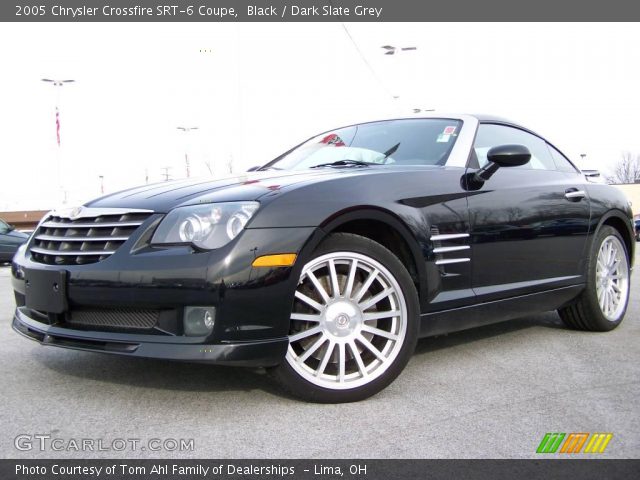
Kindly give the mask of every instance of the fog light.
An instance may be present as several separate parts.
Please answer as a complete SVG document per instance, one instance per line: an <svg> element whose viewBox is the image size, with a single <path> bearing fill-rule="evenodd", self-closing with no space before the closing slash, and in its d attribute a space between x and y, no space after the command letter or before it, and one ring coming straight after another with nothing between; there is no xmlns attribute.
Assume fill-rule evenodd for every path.
<svg viewBox="0 0 640 480"><path fill-rule="evenodd" d="M215 322L215 307L185 307L184 312L184 333L188 336L202 336L210 334L212 332Z"/></svg>

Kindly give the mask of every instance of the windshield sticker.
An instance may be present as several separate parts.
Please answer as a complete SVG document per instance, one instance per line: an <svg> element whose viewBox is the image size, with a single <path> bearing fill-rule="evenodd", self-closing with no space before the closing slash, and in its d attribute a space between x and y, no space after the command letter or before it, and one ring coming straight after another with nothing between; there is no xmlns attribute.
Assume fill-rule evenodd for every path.
<svg viewBox="0 0 640 480"><path fill-rule="evenodd" d="M454 134L456 130L456 126L446 126L443 132L444 135L452 135Z"/></svg>
<svg viewBox="0 0 640 480"><path fill-rule="evenodd" d="M332 145L338 147L345 146L345 144L341 138L337 135L337 134L333 133L326 136L322 139L320 143L328 145Z"/></svg>
<svg viewBox="0 0 640 480"><path fill-rule="evenodd" d="M450 134L446 134L442 133L444 134L439 134L437 138L437 143L445 143L449 142L451 136Z"/></svg>

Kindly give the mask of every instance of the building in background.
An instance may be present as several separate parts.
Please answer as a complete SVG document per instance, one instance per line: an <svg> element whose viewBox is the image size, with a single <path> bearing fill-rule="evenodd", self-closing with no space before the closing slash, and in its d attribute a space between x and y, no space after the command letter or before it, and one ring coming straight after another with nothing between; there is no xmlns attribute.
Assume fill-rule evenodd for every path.
<svg viewBox="0 0 640 480"><path fill-rule="evenodd" d="M0 212L0 218L9 224L14 226L17 230L24 231L31 231L35 228L37 224L48 211L44 210L32 210L30 211L16 211Z"/></svg>

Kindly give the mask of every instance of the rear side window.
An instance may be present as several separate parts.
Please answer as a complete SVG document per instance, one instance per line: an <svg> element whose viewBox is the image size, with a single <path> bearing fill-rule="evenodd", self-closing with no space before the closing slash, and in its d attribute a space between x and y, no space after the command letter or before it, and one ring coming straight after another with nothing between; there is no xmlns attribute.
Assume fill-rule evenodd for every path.
<svg viewBox="0 0 640 480"><path fill-rule="evenodd" d="M556 169L555 163L545 141L538 137L522 130L509 126L493 124L480 124L478 129L474 145L474 149L480 168L487 164L487 154L490 149L496 146L511 144L517 144L526 146L529 150L531 154L531 160L526 164L522 166L513 168L525 169L552 170Z"/></svg>
<svg viewBox="0 0 640 480"><path fill-rule="evenodd" d="M577 169L574 166L561 152L551 145L547 144L549 150L555 163L557 171L559 171L575 173L579 173Z"/></svg>

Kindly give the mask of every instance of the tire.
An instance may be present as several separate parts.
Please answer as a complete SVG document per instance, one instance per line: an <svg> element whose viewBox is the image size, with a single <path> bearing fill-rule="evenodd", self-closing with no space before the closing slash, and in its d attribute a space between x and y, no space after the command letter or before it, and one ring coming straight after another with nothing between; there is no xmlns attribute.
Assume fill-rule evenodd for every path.
<svg viewBox="0 0 640 480"><path fill-rule="evenodd" d="M588 262L586 287L573 304L558 310L560 316L566 325L577 330L596 331L609 331L617 327L622 321L626 312L629 297L630 283L629 255L623 239L617 230L605 224L597 233L593 243Z"/></svg>
<svg viewBox="0 0 640 480"><path fill-rule="evenodd" d="M383 246L367 238L352 234L335 233L322 242L302 269L293 304L289 336L290 342L285 361L270 371L285 390L304 400L321 403L339 403L359 401L378 393L392 382L404 368L415 350L419 329L419 305L417 292L409 273L397 257Z"/></svg>

